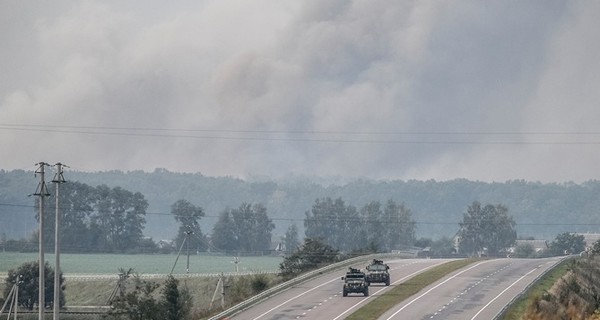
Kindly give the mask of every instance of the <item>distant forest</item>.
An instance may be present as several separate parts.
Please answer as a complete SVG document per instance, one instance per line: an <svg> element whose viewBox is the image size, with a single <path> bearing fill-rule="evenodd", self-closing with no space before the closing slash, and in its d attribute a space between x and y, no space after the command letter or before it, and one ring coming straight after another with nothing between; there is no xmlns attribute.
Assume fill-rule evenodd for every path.
<svg viewBox="0 0 600 320"><path fill-rule="evenodd" d="M469 205L475 200L483 204L503 204L517 223L518 238L551 239L561 232L600 232L600 181L590 181L579 184L571 183L549 184L519 180L500 183L489 183L459 179L448 181L425 181L375 180L361 179L344 182L336 179L297 177L275 180L264 178L254 178L245 180L229 177L211 177L196 173L177 173L157 168L154 172L132 171L85 172L65 171L64 176L67 181L82 183L94 187L105 185L111 188L119 187L134 193L140 192L148 202L144 235L158 241L162 239L175 239L178 234L178 224L170 213L172 205L182 198L203 209L205 215L200 220L200 227L203 233L210 233L220 214L244 203L263 205L274 225L273 241L280 239L293 223L298 227L300 238L304 237L304 219L317 199L327 198L341 199L348 205L361 207L372 201L386 202L392 200L410 210L415 224L415 234L417 238L425 237L435 239L454 236ZM11 171L0 170L0 235L5 238L14 239L30 237L37 227L35 203L38 198L29 196L34 193L39 181L32 171L15 170ZM53 173L49 172L46 180L51 181ZM54 185L48 183L49 190L53 193Z"/></svg>

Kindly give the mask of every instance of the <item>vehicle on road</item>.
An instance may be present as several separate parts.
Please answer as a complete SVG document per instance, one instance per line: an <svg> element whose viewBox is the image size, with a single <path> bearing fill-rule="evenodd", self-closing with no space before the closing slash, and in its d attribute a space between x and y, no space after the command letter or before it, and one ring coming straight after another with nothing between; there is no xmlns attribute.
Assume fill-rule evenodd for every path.
<svg viewBox="0 0 600 320"><path fill-rule="evenodd" d="M355 268L350 267L348 271L344 277L341 278L344 280L343 290L342 292L344 297L347 297L349 293L361 293L365 296L369 296L369 289L368 284L365 279L365 273Z"/></svg>
<svg viewBox="0 0 600 320"><path fill-rule="evenodd" d="M391 285L390 284L390 280L389 267L386 263L385 265L382 260L373 259L372 263L366 267L367 272L365 278L368 286L372 283L383 283L387 286Z"/></svg>

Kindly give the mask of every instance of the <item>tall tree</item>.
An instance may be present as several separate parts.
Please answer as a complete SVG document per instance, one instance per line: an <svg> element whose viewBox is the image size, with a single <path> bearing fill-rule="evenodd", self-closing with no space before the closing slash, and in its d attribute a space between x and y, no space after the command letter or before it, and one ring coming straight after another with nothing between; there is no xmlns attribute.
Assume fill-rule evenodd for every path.
<svg viewBox="0 0 600 320"><path fill-rule="evenodd" d="M504 206L499 204L495 206L488 204L483 208L479 202L475 201L468 208L463 217L458 234L459 240L459 246L461 251L469 254L480 254L487 250L487 254L493 256L498 255L501 250L511 247L516 242L516 232L515 228L516 224L511 216L508 215L508 209Z"/></svg>
<svg viewBox="0 0 600 320"><path fill-rule="evenodd" d="M86 251L91 241L89 232L89 218L93 211L93 207L95 199L95 192L94 188L86 184L78 182L69 182L61 185L60 194L60 204L61 224L60 229L62 246L65 251ZM52 220L56 214L52 208ZM52 224L52 230L51 234L54 235L54 224Z"/></svg>
<svg viewBox="0 0 600 320"><path fill-rule="evenodd" d="M252 205L247 203L242 203L239 208L225 210L219 218L213 229L213 233L212 237L213 243L218 249L241 251L248 253L253 252L265 251L269 250L271 245L272 231L275 227L271 219L268 217L266 208L261 204Z"/></svg>
<svg viewBox="0 0 600 320"><path fill-rule="evenodd" d="M340 211L340 215L338 217L338 230L337 245L341 250L348 251L357 251L364 248L369 244L364 241L365 235L363 222L356 207L349 205Z"/></svg>
<svg viewBox="0 0 600 320"><path fill-rule="evenodd" d="M180 199L171 206L171 214L173 214L176 221L180 224L176 240L176 247L179 248L187 237L187 242L186 246L188 246L196 251L205 251L207 247L207 242L206 238L202 232L199 221L205 214L202 208L194 205L188 201L183 199Z"/></svg>
<svg viewBox="0 0 600 320"><path fill-rule="evenodd" d="M382 236L382 232L384 229L385 224L382 220L383 213L381 209L381 203L378 201L372 201L361 208L360 213L363 220L364 236L365 237L364 241L378 250L383 250L381 249L387 248L386 237Z"/></svg>
<svg viewBox="0 0 600 320"><path fill-rule="evenodd" d="M90 227L95 246L103 251L118 251L123 252L128 249L135 248L142 239L145 220L144 218L148 204L141 193L133 193L127 190L117 187L111 189L105 185L101 185L96 188L97 200L94 207L95 210L91 217Z"/></svg>
<svg viewBox="0 0 600 320"><path fill-rule="evenodd" d="M347 244L343 242L345 239L343 234L347 226L346 216L347 206L341 198L333 199L328 197L323 199L316 199L310 211L305 212L304 227L305 225L305 234L307 238L317 239L321 239L327 244L340 250L347 250Z"/></svg>
<svg viewBox="0 0 600 320"><path fill-rule="evenodd" d="M408 209L402 204L398 204L391 199L387 201L383 211L382 222L384 226L382 234L386 241L384 249L388 252L401 246L409 246L413 244L415 240L415 223L412 219L412 215L409 209Z"/></svg>
<svg viewBox="0 0 600 320"><path fill-rule="evenodd" d="M229 208L220 214L218 220L213 227L213 230L211 236L211 242L213 246L221 250L228 251L232 251L239 250L239 240Z"/></svg>
<svg viewBox="0 0 600 320"><path fill-rule="evenodd" d="M274 223L272 221L268 216L266 207L261 204L256 204L252 206L251 214L253 219L251 236L252 248L250 248L254 251L267 251L271 248L272 232L275 227Z"/></svg>
<svg viewBox="0 0 600 320"><path fill-rule="evenodd" d="M87 213L83 208L73 216L73 212L68 210L70 203L73 198L72 193L79 188L85 188L86 184L74 183L71 185L61 184L60 205L62 212L61 213L62 223L65 227L61 229L61 237L76 230L78 237L77 241L71 242L80 245L85 245L85 228L82 228L83 232L73 228L81 228L85 219L83 216ZM44 237L43 241L45 249L50 250L54 248L56 207L56 185L46 180L46 189L49 194L45 197L44 206ZM39 222L39 198L36 197L35 205L35 219ZM83 197L83 201L93 202L93 199Z"/></svg>
<svg viewBox="0 0 600 320"><path fill-rule="evenodd" d="M290 254L297 250L298 246L300 245L299 240L298 229L295 223L292 223L288 228L285 234L284 242L285 246L285 253Z"/></svg>
<svg viewBox="0 0 600 320"><path fill-rule="evenodd" d="M143 238L143 230L145 222L145 212L148 204L143 195L138 192L134 193L119 187L111 188L105 185L101 185L95 188L83 183L75 182L71 182L61 185L61 189L59 202L61 218L61 229L62 247L64 251L78 252L101 251L121 251L135 249ZM54 243L54 234L56 210L55 201L45 201L45 224L44 242L51 248Z"/></svg>
<svg viewBox="0 0 600 320"><path fill-rule="evenodd" d="M414 241L415 223L412 219L410 211L404 205L400 205L389 199L382 211L380 202L372 201L361 208L360 212L353 206L345 204L341 198L334 200L330 198L316 200L311 210L305 213L306 217L304 221L306 237L311 238L321 238L329 245L342 251L356 251L360 249L366 249L380 251L389 251L396 248L400 245L411 245Z"/></svg>

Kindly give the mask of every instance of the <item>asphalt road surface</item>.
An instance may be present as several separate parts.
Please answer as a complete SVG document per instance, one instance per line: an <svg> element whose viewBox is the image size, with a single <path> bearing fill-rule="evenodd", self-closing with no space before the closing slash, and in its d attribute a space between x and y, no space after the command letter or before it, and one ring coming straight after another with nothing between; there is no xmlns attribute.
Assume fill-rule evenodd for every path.
<svg viewBox="0 0 600 320"><path fill-rule="evenodd" d="M458 319L462 320L475 319L493 319L502 309L532 281L556 263L559 259L499 259L487 260L470 265L449 275L402 302L387 312L380 319ZM391 286L387 287L382 284L374 284L370 286L370 294L367 298L360 294L351 294L347 297L342 297L343 282L341 278L345 273L346 269L325 274L289 289L230 318L238 320L278 320L289 319L334 320L343 319L377 296L421 272L448 261L443 259L397 259L383 261L390 266ZM353 266L359 268L364 268L367 264Z"/></svg>
<svg viewBox="0 0 600 320"><path fill-rule="evenodd" d="M383 261L390 266L391 284L388 288L383 284L372 284L369 289L369 296L365 297L361 294L350 293L347 297L342 297L343 282L340 278L345 275L346 269L324 274L309 281L293 287L281 293L230 318L238 320L296 319L333 320L343 319L378 295L421 272L451 260L425 259L397 259ZM363 269L367 263L352 266Z"/></svg>
<svg viewBox="0 0 600 320"><path fill-rule="evenodd" d="M451 274L421 291L390 310L379 319L391 320L396 319L413 319L482 320L494 319L509 302L540 275L558 262L560 258L550 258L548 259L500 259L488 260L476 263Z"/></svg>

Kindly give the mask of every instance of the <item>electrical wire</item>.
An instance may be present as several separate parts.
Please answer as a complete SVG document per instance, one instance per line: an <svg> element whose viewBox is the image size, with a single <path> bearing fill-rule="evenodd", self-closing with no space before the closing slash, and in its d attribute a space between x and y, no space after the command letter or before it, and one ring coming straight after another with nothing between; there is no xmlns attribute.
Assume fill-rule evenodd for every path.
<svg viewBox="0 0 600 320"><path fill-rule="evenodd" d="M402 221L381 219L370 219L358 217L356 218L349 218L341 217L339 218L319 218L312 221L321 222L344 222L367 223L371 222L392 223L402 223ZM521 223L517 222L517 226L600 226L600 223L554 223L544 222L536 223L532 222L526 223ZM465 222L461 221L437 221L415 220L413 224L420 225L458 225ZM275 221L303 222L306 220L303 218L275 217L269 217L270 220ZM172 213L160 212L145 212L144 215L157 216L168 216L177 217L175 216L187 217L187 215L177 215ZM13 207L18 207L36 209L35 205L0 203L0 206ZM203 215L200 219L204 218L211 219L218 219L221 215ZM70 209L66 207L61 207L61 211ZM246 219L243 216L242 219Z"/></svg>
<svg viewBox="0 0 600 320"><path fill-rule="evenodd" d="M213 140L258 141L285 142L349 143L382 144L478 145L600 145L600 140L586 141L579 138L584 137L592 137L596 139L600 139L600 132L586 132L568 131L562 132L540 131L518 132L500 131L496 132L490 131L322 131L246 130L204 129L133 127L82 126L23 124L14 124L0 123L0 130L95 135L142 137L165 138L179 138ZM439 140L437 136L471 138L475 136L490 137L499 136L504 138L509 137L522 139L534 137L551 137L555 139L546 141L540 140L531 141L521 140ZM421 139L380 139L365 138L357 139L358 136L393 136L410 137L417 136ZM326 138L310 137L293 137L293 135L318 136L330 136ZM356 138L332 138L333 135L352 136ZM196 135L191 133L217 133L222 135ZM558 136L564 139L565 136L575 140L555 140ZM433 141L422 138L434 136ZM259 134L262 136L246 136L249 134ZM286 135L278 137L272 135Z"/></svg>

